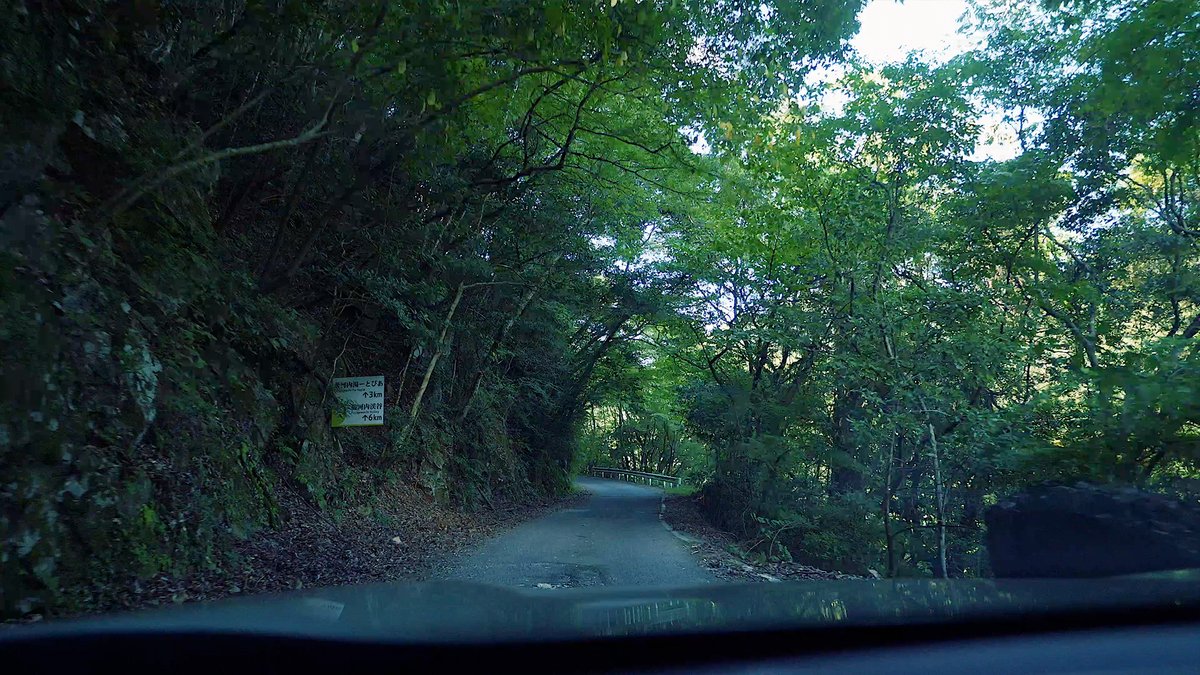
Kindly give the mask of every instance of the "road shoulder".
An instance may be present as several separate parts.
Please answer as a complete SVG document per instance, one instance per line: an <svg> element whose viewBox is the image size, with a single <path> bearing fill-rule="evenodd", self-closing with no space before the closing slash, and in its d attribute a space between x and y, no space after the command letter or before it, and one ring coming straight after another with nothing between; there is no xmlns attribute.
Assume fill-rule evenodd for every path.
<svg viewBox="0 0 1200 675"><path fill-rule="evenodd" d="M713 526L703 515L700 505L701 495L666 495L663 501L662 518L664 525L685 543L702 567L721 580L743 582L773 582L807 580L858 579L863 577L813 567L792 562L770 562L762 564L754 564L735 554L738 542L732 535Z"/></svg>
<svg viewBox="0 0 1200 675"><path fill-rule="evenodd" d="M258 531L235 543L230 560L209 570L180 575L162 573L149 578L132 577L119 586L93 589L92 597L81 600L79 611L54 613L56 619L110 611L125 611L272 592L388 581L422 581L432 578L460 552L532 520L586 501L588 495L579 491L556 498L468 511L437 503L416 488L400 486L379 502L387 504L368 516L352 514L335 520L294 490L280 495L279 507L286 516L279 528ZM21 622L35 622L49 617L35 613Z"/></svg>

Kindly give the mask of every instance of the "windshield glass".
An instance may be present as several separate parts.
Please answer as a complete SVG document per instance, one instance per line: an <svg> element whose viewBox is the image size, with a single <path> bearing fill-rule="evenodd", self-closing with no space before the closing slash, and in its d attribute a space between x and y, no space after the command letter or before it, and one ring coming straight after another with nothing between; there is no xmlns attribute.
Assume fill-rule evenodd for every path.
<svg viewBox="0 0 1200 675"><path fill-rule="evenodd" d="M984 606L1036 609L1194 600L1200 548L1200 9L1196 0L376 0L15 3L0 18L0 617L25 622L287 591L305 598L303 615L381 619L436 596L439 608L419 615L430 635L465 622L674 630L711 622L958 619ZM381 587L353 599L308 591L374 582L430 585ZM1000 579L1090 579L1085 593L1054 583L1010 586ZM471 602L505 604L520 597L515 610L469 615ZM551 620L528 619L524 602L542 602Z"/></svg>

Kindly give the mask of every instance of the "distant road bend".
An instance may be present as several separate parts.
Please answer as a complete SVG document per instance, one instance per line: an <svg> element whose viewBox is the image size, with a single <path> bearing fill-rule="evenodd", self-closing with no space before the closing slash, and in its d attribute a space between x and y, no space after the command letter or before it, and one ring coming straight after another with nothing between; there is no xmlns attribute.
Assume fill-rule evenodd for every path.
<svg viewBox="0 0 1200 675"><path fill-rule="evenodd" d="M525 523L513 530L488 541L465 556L446 574L446 578L509 586L552 588L594 586L680 586L712 583L715 578L698 564L682 542L663 527L659 519L662 492L658 489L612 480L580 477L576 484L591 494L581 506L556 512Z"/></svg>

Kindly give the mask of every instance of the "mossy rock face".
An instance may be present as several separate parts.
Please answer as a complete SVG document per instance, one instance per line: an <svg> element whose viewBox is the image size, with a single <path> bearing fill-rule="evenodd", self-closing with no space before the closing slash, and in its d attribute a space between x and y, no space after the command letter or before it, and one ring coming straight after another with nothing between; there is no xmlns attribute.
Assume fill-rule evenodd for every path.
<svg viewBox="0 0 1200 675"><path fill-rule="evenodd" d="M442 503L468 508L493 499L519 500L565 489L570 419L555 412L570 375L576 310L551 298L549 281L501 346L492 336L516 311L524 282L492 287L497 262L430 247L428 213L472 201L484 145L388 128L418 110L365 80L351 84L324 65L301 77L294 61L339 53L333 34L362 27L356 3L294 3L235 12L217 2L190 9L148 3L144 12L117 0L80 0L61 13L15 9L0 16L0 310L0 615L111 608L140 576L185 574L227 565L240 538L287 523L290 509L310 515L374 514L388 487L417 483ZM379 430L330 431L326 381L347 372L388 372L388 426ZM496 242L585 249L587 240L573 225L579 194L566 188L526 202L538 207L495 230ZM472 292L455 319L420 414L407 423L414 388L444 319L446 292L466 283L493 296ZM317 211L384 156L398 156L387 198L372 185L330 210L312 251L303 242ZM323 109L330 118L316 141L232 155L222 149L251 148L309 127ZM464 424L461 379L485 371ZM607 307L608 298L587 289L584 301ZM287 194L299 196L290 222ZM311 148L315 158L308 172L302 159ZM347 105L328 105L335 90ZM464 253L478 244L458 241Z"/></svg>
<svg viewBox="0 0 1200 675"><path fill-rule="evenodd" d="M248 340L247 324L236 325L220 340L212 314L187 310L202 303L263 305L248 283L222 278L208 242L194 236L206 223L194 220L132 242L61 216L71 191L30 195L9 208L0 222L0 239L9 244L0 255L0 324L0 427L0 520L0 613L90 608L129 579L165 572L181 573L218 564L229 537L245 534L270 523L275 478L263 467L264 443L280 417L277 403L247 356L232 347L229 332ZM254 315L255 325L280 325L277 311ZM178 203L180 214L206 215L206 205ZM157 266L134 264L151 259L166 260Z"/></svg>

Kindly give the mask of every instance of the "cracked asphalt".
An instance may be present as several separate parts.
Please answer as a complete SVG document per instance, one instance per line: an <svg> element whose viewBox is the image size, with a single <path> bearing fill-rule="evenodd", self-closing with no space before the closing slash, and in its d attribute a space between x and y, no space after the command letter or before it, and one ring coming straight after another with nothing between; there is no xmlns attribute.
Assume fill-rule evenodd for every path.
<svg viewBox="0 0 1200 675"><path fill-rule="evenodd" d="M606 586L619 587L656 586L689 586L716 582L716 578L699 565L684 543L664 527L659 518L662 490L619 481L582 477L576 483L591 496L580 505L528 521L514 529L485 542L462 556L442 577L505 586L545 588Z"/></svg>

